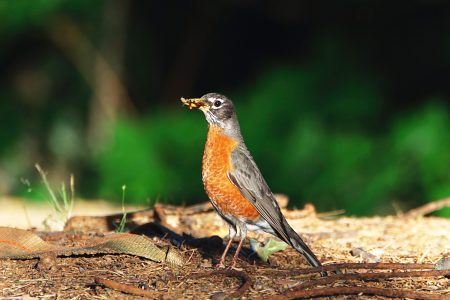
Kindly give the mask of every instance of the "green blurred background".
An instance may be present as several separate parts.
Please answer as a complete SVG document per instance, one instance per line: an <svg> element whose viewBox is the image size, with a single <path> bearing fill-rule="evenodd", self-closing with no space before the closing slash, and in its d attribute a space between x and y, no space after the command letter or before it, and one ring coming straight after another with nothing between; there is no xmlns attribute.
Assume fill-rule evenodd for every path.
<svg viewBox="0 0 450 300"><path fill-rule="evenodd" d="M234 100L246 142L273 191L288 194L292 208L312 201L321 212L340 209L355 215L385 214L408 209L430 201L450 196L450 84L450 6L444 1L338 1L320 2L288 1L180 1L4 0L0 2L0 195L15 195L44 201L40 177L33 166L37 162L47 171L52 182L61 183L74 172L78 197L101 198L120 202L123 184L127 186L126 202L152 204L158 201L179 204L187 204L206 200L201 181L201 159L207 127L202 113L181 108L179 97L197 97L209 92L223 93ZM439 213L450 217L449 209Z"/></svg>

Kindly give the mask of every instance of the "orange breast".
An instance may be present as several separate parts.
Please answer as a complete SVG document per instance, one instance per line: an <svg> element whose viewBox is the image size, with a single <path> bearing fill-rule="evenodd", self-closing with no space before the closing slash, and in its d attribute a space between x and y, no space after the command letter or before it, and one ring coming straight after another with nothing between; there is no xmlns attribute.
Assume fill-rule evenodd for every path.
<svg viewBox="0 0 450 300"><path fill-rule="evenodd" d="M257 211L242 195L239 190L228 178L227 173L232 170L231 157L231 153L239 142L221 133L221 129L210 124L203 158L202 171L202 176L205 190L211 201L213 201L218 208L226 214L231 214L237 217L254 220L261 216Z"/></svg>

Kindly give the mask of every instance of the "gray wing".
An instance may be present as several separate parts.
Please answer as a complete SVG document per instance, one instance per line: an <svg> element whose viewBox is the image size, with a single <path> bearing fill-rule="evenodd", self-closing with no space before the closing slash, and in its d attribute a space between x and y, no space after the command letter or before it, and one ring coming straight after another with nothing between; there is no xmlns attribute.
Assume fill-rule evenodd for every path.
<svg viewBox="0 0 450 300"><path fill-rule="evenodd" d="M292 228L287 222L282 214L278 204L247 149L241 145L233 151L231 160L234 168L228 175L232 183L239 189L241 193L255 208L259 212L263 219L267 221L274 231L277 236L296 249L300 253L301 253L310 264L315 267L321 266L320 262L311 250L301 238Z"/></svg>
<svg viewBox="0 0 450 300"><path fill-rule="evenodd" d="M276 201L271 191L247 149L240 146L233 151L231 159L232 158L233 170L227 174L233 184L239 189L241 193L256 209L275 231L280 238L289 243L289 237L286 231L285 222L286 222Z"/></svg>

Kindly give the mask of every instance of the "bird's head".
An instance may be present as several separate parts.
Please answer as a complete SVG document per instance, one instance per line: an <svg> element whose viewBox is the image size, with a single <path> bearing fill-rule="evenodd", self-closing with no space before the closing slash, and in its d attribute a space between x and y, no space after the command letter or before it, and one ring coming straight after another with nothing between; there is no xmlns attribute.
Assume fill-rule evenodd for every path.
<svg viewBox="0 0 450 300"><path fill-rule="evenodd" d="M189 99L181 98L183 104L189 107L189 109L196 108L200 109L205 115L207 122L211 125L217 126L225 130L229 130L236 126L239 131L239 129L237 124L235 110L232 101L225 96L220 94L214 93L209 93L199 98L193 98Z"/></svg>

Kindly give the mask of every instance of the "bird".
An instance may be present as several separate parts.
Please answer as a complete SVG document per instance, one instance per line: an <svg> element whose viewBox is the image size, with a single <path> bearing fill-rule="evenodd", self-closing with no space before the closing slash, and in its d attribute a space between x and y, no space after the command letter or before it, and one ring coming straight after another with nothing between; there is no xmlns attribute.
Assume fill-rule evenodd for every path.
<svg viewBox="0 0 450 300"><path fill-rule="evenodd" d="M205 191L216 211L228 225L229 233L229 240L217 266L224 269L226 256L239 229L240 240L229 268L232 269L236 267L236 261L248 231L262 231L274 235L291 246L304 257L312 267L322 267L321 262L299 235L291 227L284 216L275 198L244 142L233 102L225 96L217 93L209 93L199 98L181 98L181 103L191 109L195 108L204 112L208 125L208 131L202 161L202 179Z"/></svg>

